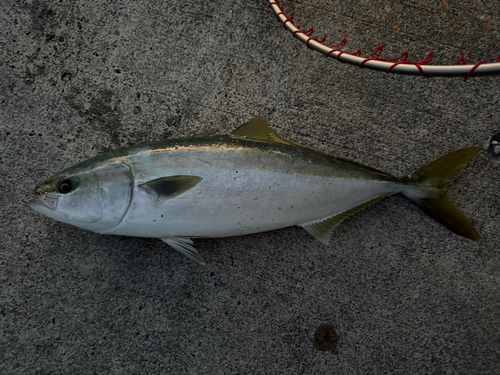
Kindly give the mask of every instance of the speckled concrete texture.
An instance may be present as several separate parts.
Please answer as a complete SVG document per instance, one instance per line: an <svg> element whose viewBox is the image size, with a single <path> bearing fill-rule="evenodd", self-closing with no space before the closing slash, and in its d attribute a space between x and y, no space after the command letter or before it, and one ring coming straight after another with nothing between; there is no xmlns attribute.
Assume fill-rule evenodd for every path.
<svg viewBox="0 0 500 375"><path fill-rule="evenodd" d="M305 48L282 28L265 1L3 0L0 4L0 236L0 373L5 374L436 374L500 374L500 160L489 141L500 132L500 77L461 79L428 79L390 75L339 64ZM427 162L461 147L480 146L485 149L450 183L449 195L474 223L484 240L476 243L460 237L435 222L402 196L389 197L346 220L336 231L331 246L324 246L299 227L242 237L196 240L196 246L207 263L205 268L176 253L160 240L99 235L57 222L31 211L26 204L34 184L55 172L104 151L143 142L193 135L212 128L226 133L255 116L264 116L284 138L403 176ZM314 346L314 332L321 323L332 324L340 340L335 351L318 351Z"/></svg>

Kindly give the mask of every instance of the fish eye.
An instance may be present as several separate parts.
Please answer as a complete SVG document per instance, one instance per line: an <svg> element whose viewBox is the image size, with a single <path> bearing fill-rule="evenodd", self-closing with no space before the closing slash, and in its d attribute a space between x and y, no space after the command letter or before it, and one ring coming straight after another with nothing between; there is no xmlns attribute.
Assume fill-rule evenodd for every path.
<svg viewBox="0 0 500 375"><path fill-rule="evenodd" d="M67 193L71 192L72 188L72 183L70 179L64 179L60 181L58 185L58 191L63 194L67 194Z"/></svg>

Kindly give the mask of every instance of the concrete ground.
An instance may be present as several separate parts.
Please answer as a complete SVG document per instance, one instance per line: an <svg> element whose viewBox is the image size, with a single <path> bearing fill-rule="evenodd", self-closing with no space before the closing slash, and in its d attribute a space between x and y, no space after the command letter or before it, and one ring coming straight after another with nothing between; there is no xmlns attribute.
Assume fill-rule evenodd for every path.
<svg viewBox="0 0 500 375"><path fill-rule="evenodd" d="M395 76L343 65L306 49L277 23L266 1L135 1L3 0L0 6L0 187L0 280L0 373L5 374L181 374L500 374L500 158L494 155L490 141L500 130L500 77L452 79ZM449 195L473 222L484 239L476 244L447 230L402 196L389 197L346 220L336 231L331 245L326 247L298 227L241 237L197 240L195 244L208 265L202 268L158 240L99 235L51 220L29 209L26 204L34 184L64 168L109 149L173 137L189 136L213 128L226 133L255 116L264 116L284 138L402 176L438 157L462 147L480 146L485 149L450 183ZM314 332L321 323L332 324L340 340L335 351L318 351L314 346Z"/></svg>

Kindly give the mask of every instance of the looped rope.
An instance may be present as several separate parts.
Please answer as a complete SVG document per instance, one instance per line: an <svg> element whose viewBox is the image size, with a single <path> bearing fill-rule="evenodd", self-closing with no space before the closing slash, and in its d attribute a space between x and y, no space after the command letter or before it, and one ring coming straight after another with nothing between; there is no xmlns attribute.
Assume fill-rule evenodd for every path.
<svg viewBox="0 0 500 375"><path fill-rule="evenodd" d="M428 77L421 66L428 65L432 61L434 53L431 50L425 60L417 62L407 61L409 56L408 51L404 51L400 56L393 58L380 58L383 50L383 45L379 45L375 51L365 56L363 60L359 63L359 67L363 68L366 62L372 61L395 62L385 72L390 73L395 68L400 65L414 65L418 70L420 75L424 77ZM312 36L314 29L312 26L308 31L301 30L301 25L295 26L293 16L287 16L282 5L281 7L279 0L270 0L268 4L270 7L274 5L278 7L279 12L275 10L278 21L282 22L282 25L285 29L288 22L297 29L292 32L292 37L302 33L308 37L305 42L307 48L312 48L309 42L314 41L324 45L326 39L326 35L320 40ZM336 59L341 62L340 57L344 54L360 57L362 53L359 49L355 52L351 53L344 50L347 40L345 37L340 43L329 46L330 50L324 55L329 58L330 54L337 52ZM490 64L486 61L482 61L475 64L464 76L464 81L472 76L478 67L485 64ZM466 65L465 57L461 56L455 65ZM496 63L500 63L500 55L496 61ZM280 16L286 17L284 20L280 20ZM351 64L357 64L357 62L350 61Z"/></svg>

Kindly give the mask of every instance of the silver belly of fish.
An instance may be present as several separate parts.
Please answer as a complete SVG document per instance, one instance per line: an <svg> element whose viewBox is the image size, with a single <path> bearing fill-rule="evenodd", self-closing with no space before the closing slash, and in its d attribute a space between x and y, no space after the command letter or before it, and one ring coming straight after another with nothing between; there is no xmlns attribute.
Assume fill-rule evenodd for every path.
<svg viewBox="0 0 500 375"><path fill-rule="evenodd" d="M202 177L201 181L194 187L174 198L152 198L150 192L138 186L144 181L136 181L130 207L121 222L115 227L100 233L129 235L143 237L220 237L242 235L310 223L342 212L376 198L399 192L402 188L399 184L383 181L319 176L295 173L291 171L268 170L265 165L253 165L242 159L253 157L234 150L217 150L223 157L206 165L200 160L211 161L210 151L194 152L194 156L184 155L185 161L191 166L168 172L177 175ZM267 159L270 164L280 164L278 159L289 157L278 154L268 154ZM147 178L153 180L167 172L160 172ZM165 159L169 159L169 155L165 155Z"/></svg>

